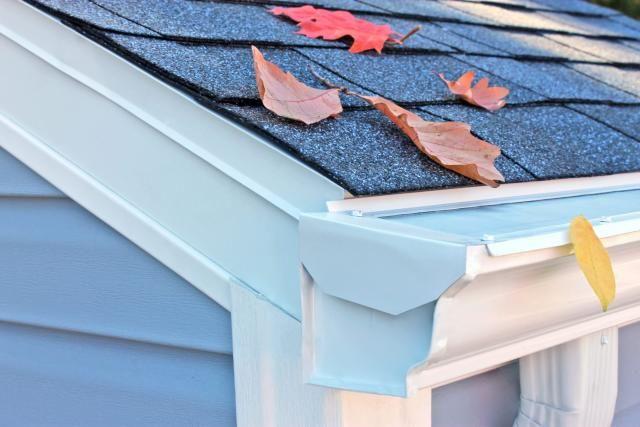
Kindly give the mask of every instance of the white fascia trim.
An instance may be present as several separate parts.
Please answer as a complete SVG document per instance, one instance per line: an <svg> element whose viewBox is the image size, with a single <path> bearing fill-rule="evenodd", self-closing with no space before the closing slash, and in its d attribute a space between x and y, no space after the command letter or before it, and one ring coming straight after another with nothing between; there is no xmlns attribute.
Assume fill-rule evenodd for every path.
<svg viewBox="0 0 640 427"><path fill-rule="evenodd" d="M347 195L345 190L256 134L203 107L189 97L89 39L60 23L54 18L19 0L12 0L3 5L3 12L0 16L0 33L49 64L108 99L149 125L291 216L297 219L301 211L318 210L321 206L299 189L312 187L323 192L320 196L331 197ZM217 134L228 133L236 142L235 147L214 146L215 141L204 136ZM242 161L248 155L260 157L264 166L260 171ZM279 174L273 174L272 170L278 170Z"/></svg>
<svg viewBox="0 0 640 427"><path fill-rule="evenodd" d="M7 118L0 114L0 138L1 146L36 172L44 177L74 200L81 200L84 207L180 275L226 309L231 310L229 285L237 281L233 276L199 252L95 179Z"/></svg>
<svg viewBox="0 0 640 427"><path fill-rule="evenodd" d="M636 189L640 188L640 172L634 172L607 176L575 178L519 183L505 184L497 188L492 188L485 186L477 186L438 190L414 192L377 196L344 199L327 202L327 208L329 212L347 212L352 211L364 215L383 216L465 208L470 207L541 200Z"/></svg>

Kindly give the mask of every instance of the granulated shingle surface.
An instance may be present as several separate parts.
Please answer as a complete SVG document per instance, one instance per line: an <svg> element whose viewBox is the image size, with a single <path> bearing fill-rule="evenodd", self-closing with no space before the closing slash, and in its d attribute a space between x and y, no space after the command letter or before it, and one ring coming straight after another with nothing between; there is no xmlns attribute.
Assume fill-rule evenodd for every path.
<svg viewBox="0 0 640 427"><path fill-rule="evenodd" d="M579 64L572 64L571 67L576 70L596 80L601 81L611 86L640 98L640 69L632 69L622 68L605 65Z"/></svg>
<svg viewBox="0 0 640 427"><path fill-rule="evenodd" d="M490 57L475 57L467 55L454 55L459 59L476 68L487 70L507 81L516 83L536 93L552 99L578 99L602 101L627 102L639 102L639 99L615 88L577 72L566 65L552 62L530 62L511 59ZM574 68L579 69L583 67L599 67L592 65L577 64Z"/></svg>
<svg viewBox="0 0 640 427"><path fill-rule="evenodd" d="M306 126L281 118L262 107L256 89L250 46L259 46L265 57L310 86L323 87L310 72L311 68L333 83L360 93L381 95L421 114L427 120L452 120L468 122L476 135L501 147L503 154L496 163L508 182L610 174L640 170L640 24L613 11L581 0L301 0L26 0L177 88L206 106L264 135L267 140L332 179L354 195L369 195L474 185L472 181L443 168L426 157L389 120L357 98L342 96L345 110L341 117ZM275 4L306 5L349 10L359 18L390 25L401 34L420 24L423 29L401 46L389 46L381 53L350 54L348 40L328 41L296 35L297 26L289 20L267 12ZM505 86L511 90L506 107L492 114L454 99L436 73L453 80L469 69L490 78L491 84Z"/></svg>
<svg viewBox="0 0 640 427"><path fill-rule="evenodd" d="M545 37L565 46L569 49L576 50L583 53L584 57L576 57L576 59L582 59L590 61L597 61L627 63L640 63L640 51L637 50L622 43L618 43L607 40L600 40L589 38L556 34L548 34Z"/></svg>
<svg viewBox="0 0 640 427"><path fill-rule="evenodd" d="M213 98L222 100L230 98L252 99L257 101L259 97L255 81L251 48L247 46L228 47L204 45L197 45L151 38L114 34L108 37L131 52L177 78L182 80L203 91ZM351 83L315 64L294 50L279 48L262 48L262 52L266 59L276 64L283 69L294 74L304 83L313 87L323 88L322 84L312 75L311 69L338 85L343 86ZM364 102L353 97L343 97L343 103L348 106L363 106ZM353 89L368 94L363 88L352 85Z"/></svg>
<svg viewBox="0 0 640 427"><path fill-rule="evenodd" d="M473 131L482 138L501 147L504 153L537 177L543 179L611 174L640 170L640 143L582 114L565 107L530 107L502 110L495 114L465 106L429 106L421 108L426 111L451 120L469 123Z"/></svg>
<svg viewBox="0 0 640 427"><path fill-rule="evenodd" d="M42 0L37 3L42 6L50 8L50 10L57 12L66 17L74 18L83 21L88 22L95 26L110 30L119 31L137 34L154 34L154 32L134 22L119 16L112 12L89 0Z"/></svg>
<svg viewBox="0 0 640 427"><path fill-rule="evenodd" d="M408 138L399 132L391 122L374 111L356 111L344 113L340 119L324 121L313 126L305 126L281 119L265 109L227 106L229 110L239 115L251 125L256 127L279 139L292 152L349 189L354 195L366 195L418 190L424 188L440 188L473 184L468 179L442 168L422 154ZM518 182L532 180L532 176L504 156L497 162L497 166L510 182ZM424 118L439 120L423 112L419 112Z"/></svg>
<svg viewBox="0 0 640 427"><path fill-rule="evenodd" d="M383 96L401 102L420 102L444 100L452 98L448 90L441 80L437 77L436 73L443 73L449 79L455 79L469 69L468 65L451 56L435 55L421 55L383 56L372 54L353 55L345 51L326 49L302 48L298 50L320 64L340 74L349 80ZM545 98L487 72L479 72L478 77L489 76L493 84L509 85L512 89L512 95L509 99L513 102L531 102ZM481 57L473 57L478 60L485 59Z"/></svg>
<svg viewBox="0 0 640 427"><path fill-rule="evenodd" d="M494 29L480 26L450 23L442 23L443 26L458 34L467 36L477 42L482 43L504 53L515 55L525 55L537 57L562 58L575 60L588 61L601 61L598 57L592 55L580 50L559 43L540 34L519 32L501 31Z"/></svg>
<svg viewBox="0 0 640 427"><path fill-rule="evenodd" d="M583 113L588 116L608 125L622 133L626 134L635 139L640 140L640 106L621 106L600 105L578 104L571 104L570 107Z"/></svg>

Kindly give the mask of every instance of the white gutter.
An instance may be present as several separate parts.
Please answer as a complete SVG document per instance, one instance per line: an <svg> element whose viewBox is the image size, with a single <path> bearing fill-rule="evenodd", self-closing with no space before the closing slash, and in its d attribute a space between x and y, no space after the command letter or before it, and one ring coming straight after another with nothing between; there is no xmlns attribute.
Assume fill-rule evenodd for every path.
<svg viewBox="0 0 640 427"><path fill-rule="evenodd" d="M604 379L617 378L617 366L611 358L601 357L601 346L571 343L594 334L599 338L603 331L640 320L640 225L635 214L621 215L596 223L595 228L610 251L618 284L617 297L607 313L603 312L576 264L566 232L543 232L485 244L469 243L459 236L433 232L396 222L388 229L388 219L354 215L326 214L309 218L312 228L307 228L307 218L302 218L302 264L310 269L303 274L303 326L306 379L315 384L391 395L411 395L422 389L431 389L481 373L516 359L527 357L532 361L549 359L547 352L561 352L583 362L581 372L557 376L554 381L529 383L527 375L545 379L553 372L570 370L566 362L522 364L522 369L535 369L536 373L522 372L523 389L539 407L544 404L547 394L571 388L582 401L572 406L572 420L602 419L613 413L611 387ZM448 276L442 271L456 264L457 250L449 253L440 249L437 242L445 240L449 244L465 246L463 271L433 304L410 293L406 301L397 300L415 275L421 278L423 292L429 292ZM384 278L378 283L386 258L390 269L399 248L411 247L422 255L415 267L394 271L396 280ZM329 254L320 254L324 245L322 235L334 242L333 251L347 258L334 274L322 267L335 262ZM614 335L607 335L609 348L614 352L617 344ZM345 267L354 272L345 283L340 276ZM332 232L330 223L342 217L346 221ZM599 389L606 397L590 391L594 383L604 384ZM539 425L607 425L601 424L545 423ZM523 413L536 419L528 409L523 404ZM427 344L421 340L426 333L430 338ZM337 231L352 225L356 230ZM359 289L359 296L345 290ZM316 223L326 221L327 229ZM442 253L443 260L432 257ZM424 246L415 246L417 241L424 242ZM406 237L406 242L393 243ZM353 357L361 361L351 363Z"/></svg>

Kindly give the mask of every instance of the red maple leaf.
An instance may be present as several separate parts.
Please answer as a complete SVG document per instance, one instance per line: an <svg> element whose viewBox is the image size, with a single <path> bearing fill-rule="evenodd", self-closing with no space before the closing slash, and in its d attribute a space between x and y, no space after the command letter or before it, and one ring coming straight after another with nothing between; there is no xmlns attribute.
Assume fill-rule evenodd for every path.
<svg viewBox="0 0 640 427"><path fill-rule="evenodd" d="M401 44L403 39L394 37L399 35L388 25L378 25L362 19L357 18L348 11L332 11L316 8L309 5L298 7L275 7L269 11L275 15L284 15L297 22L300 30L296 33L312 38L322 38L326 40L336 40L346 36L352 37L353 41L349 51L353 53L358 53L372 49L380 54L386 42Z"/></svg>
<svg viewBox="0 0 640 427"><path fill-rule="evenodd" d="M498 86L490 87L488 78L483 78L477 82L475 86L471 86L475 76L475 72L468 71L455 81L450 81L445 78L443 73L438 75L445 83L452 93L460 97L469 103L486 109L493 112L498 110L503 107L506 103L505 97L510 93L509 89Z"/></svg>

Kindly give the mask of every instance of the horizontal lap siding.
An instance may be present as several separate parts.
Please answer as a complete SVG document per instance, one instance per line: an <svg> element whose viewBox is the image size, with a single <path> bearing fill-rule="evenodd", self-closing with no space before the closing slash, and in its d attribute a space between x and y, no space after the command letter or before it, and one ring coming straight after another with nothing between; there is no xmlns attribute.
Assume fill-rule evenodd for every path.
<svg viewBox="0 0 640 427"><path fill-rule="evenodd" d="M4 151L0 150L0 357L0 425L53 426L188 425L235 426L235 414L230 317L228 312L136 246L58 191Z"/></svg>
<svg viewBox="0 0 640 427"><path fill-rule="evenodd" d="M518 366L517 362L507 365L473 377L437 388L433 391L432 414L432 427L460 427L464 426L485 427L511 427L518 411L520 395Z"/></svg>

